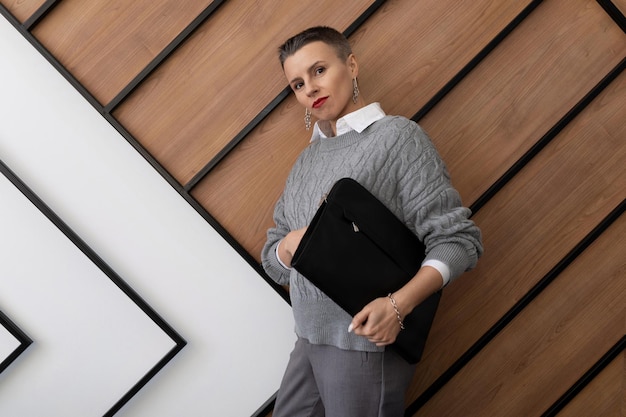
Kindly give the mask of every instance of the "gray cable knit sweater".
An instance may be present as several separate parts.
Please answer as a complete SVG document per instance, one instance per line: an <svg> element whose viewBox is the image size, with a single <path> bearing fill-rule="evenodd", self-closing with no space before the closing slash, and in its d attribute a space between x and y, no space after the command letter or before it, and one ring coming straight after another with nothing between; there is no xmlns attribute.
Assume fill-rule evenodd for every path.
<svg viewBox="0 0 626 417"><path fill-rule="evenodd" d="M332 138L315 140L302 152L292 169L283 192L276 205L274 215L275 227L268 230L266 243L262 252L263 267L272 279L282 285L289 284L296 334L314 344L327 344L343 349L366 351L381 351L385 349L347 331L351 317L294 269L287 269L281 265L276 256L277 243L290 231L307 226L314 215L322 198L337 180L344 177L354 178L374 194L426 244L426 259L437 259L450 267L451 281L475 265L482 252L481 233L469 218L470 210L462 206L458 192L451 186L445 166L427 135L416 123L399 116L386 116L361 132L352 131Z"/></svg>

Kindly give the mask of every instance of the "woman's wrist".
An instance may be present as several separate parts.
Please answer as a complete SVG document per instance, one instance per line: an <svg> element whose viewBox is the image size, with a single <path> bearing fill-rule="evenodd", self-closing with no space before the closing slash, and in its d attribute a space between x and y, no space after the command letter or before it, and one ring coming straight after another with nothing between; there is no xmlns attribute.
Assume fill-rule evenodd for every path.
<svg viewBox="0 0 626 417"><path fill-rule="evenodd" d="M399 309L396 301L392 293L389 293L388 296L387 296L391 304L397 319L399 326L401 330L404 330L405 326L404 327L403 318L407 315L402 315Z"/></svg>
<svg viewBox="0 0 626 417"><path fill-rule="evenodd" d="M441 289L443 280L441 274L434 267L424 266L418 272L404 287L393 293L393 297L396 303L399 312L402 318L406 317L416 307L428 297Z"/></svg>

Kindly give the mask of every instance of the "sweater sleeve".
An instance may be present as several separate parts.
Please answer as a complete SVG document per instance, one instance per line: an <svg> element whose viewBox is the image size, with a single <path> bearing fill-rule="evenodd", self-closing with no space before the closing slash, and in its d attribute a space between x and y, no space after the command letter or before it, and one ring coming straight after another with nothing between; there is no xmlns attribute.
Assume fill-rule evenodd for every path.
<svg viewBox="0 0 626 417"><path fill-rule="evenodd" d="M275 226L267 230L267 239L261 254L262 265L267 274L280 285L289 285L290 269L286 268L279 260L277 256L277 248L279 243L286 235L290 231L286 223L284 216L284 194L282 194L275 206L273 218L274 218Z"/></svg>
<svg viewBox="0 0 626 417"><path fill-rule="evenodd" d="M414 122L404 133L409 136L404 140L399 159L400 163L399 195L406 222L423 241L426 247L425 261L436 260L445 263L450 269L450 283L464 272L474 267L483 251L481 232L470 218L471 212L468 208L462 206L460 195L451 184L449 174L445 165L427 134Z"/></svg>

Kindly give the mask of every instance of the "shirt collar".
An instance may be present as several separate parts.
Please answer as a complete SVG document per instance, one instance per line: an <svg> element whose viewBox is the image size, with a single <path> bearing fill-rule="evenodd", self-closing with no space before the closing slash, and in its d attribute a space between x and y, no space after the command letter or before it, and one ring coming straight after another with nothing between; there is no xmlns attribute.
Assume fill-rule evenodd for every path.
<svg viewBox="0 0 626 417"><path fill-rule="evenodd" d="M336 121L337 136L341 135L353 130L360 133L372 124L382 118L386 115L378 102L370 104L344 116ZM320 120L315 123L311 141L312 142L318 139L325 139L333 136L330 122L325 120Z"/></svg>

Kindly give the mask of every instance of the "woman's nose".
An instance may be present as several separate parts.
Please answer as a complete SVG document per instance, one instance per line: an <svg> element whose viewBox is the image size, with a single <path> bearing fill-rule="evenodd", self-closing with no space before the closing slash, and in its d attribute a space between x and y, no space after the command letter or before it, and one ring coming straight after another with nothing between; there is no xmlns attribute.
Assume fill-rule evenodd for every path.
<svg viewBox="0 0 626 417"><path fill-rule="evenodd" d="M306 92L307 96L311 97L312 96L318 91L318 87L313 83L307 83L305 89L306 87Z"/></svg>

